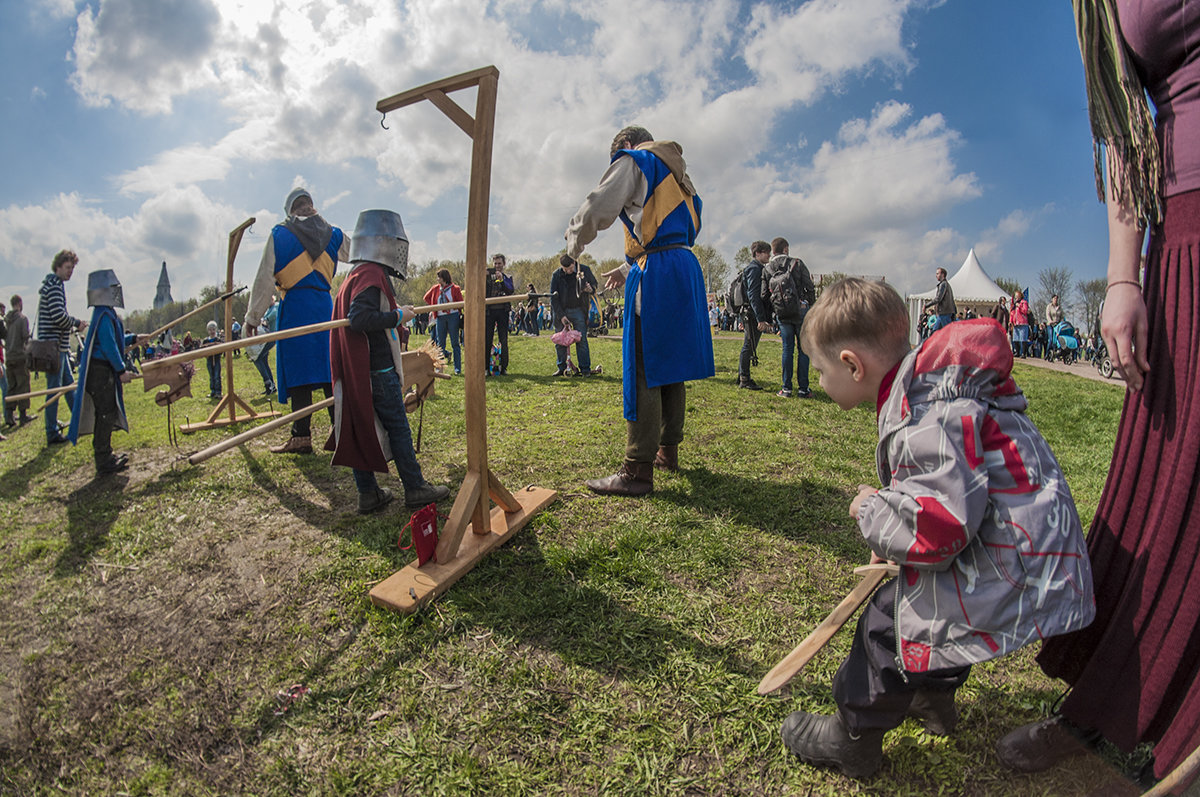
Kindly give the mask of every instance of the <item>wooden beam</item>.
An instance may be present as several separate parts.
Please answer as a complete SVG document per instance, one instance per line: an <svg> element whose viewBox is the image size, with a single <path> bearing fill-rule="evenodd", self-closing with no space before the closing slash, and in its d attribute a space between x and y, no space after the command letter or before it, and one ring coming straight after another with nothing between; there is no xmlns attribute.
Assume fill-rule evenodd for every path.
<svg viewBox="0 0 1200 797"><path fill-rule="evenodd" d="M385 113L425 100L428 93L432 91L439 91L447 93L471 87L479 84L481 78L488 75L498 78L499 72L495 66L488 66L428 83L424 85L392 96L378 101L376 108L378 112Z"/></svg>
<svg viewBox="0 0 1200 797"><path fill-rule="evenodd" d="M474 119L463 109L442 91L438 90L431 90L425 97L440 110L458 126L470 137L474 137Z"/></svg>

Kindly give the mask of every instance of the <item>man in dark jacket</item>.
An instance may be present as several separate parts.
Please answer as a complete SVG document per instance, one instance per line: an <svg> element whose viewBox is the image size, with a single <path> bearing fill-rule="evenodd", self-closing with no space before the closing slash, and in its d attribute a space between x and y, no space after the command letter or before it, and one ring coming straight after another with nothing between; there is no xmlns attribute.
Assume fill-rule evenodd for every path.
<svg viewBox="0 0 1200 797"><path fill-rule="evenodd" d="M772 240L772 256L764 271L764 280L771 289L772 300L782 339L782 386L777 395L785 398L795 396L802 398L811 398L812 394L809 388L809 357L805 352L799 339L799 333L808 309L815 303L815 287L808 269L802 260L789 257L789 242L780 236ZM792 392L793 356L795 360L796 392ZM775 280L778 275L783 282Z"/></svg>
<svg viewBox="0 0 1200 797"><path fill-rule="evenodd" d="M560 267L552 273L550 285L552 314L556 332L564 329L568 323L582 335L576 346L576 354L581 374L585 376L593 375L587 338L587 308L590 301L589 297L596 291L598 284L590 268L565 254L560 257ZM557 368L554 376L564 376L570 347L556 344Z"/></svg>
<svg viewBox="0 0 1200 797"><path fill-rule="evenodd" d="M934 298L925 303L925 310L931 310L935 317L935 322L933 326L934 331L947 325L954 320L957 312L953 291L948 281L946 268L938 268L935 273L937 284Z"/></svg>
<svg viewBox="0 0 1200 797"><path fill-rule="evenodd" d="M486 306L486 333L487 347L484 353L484 364L488 363L495 338L498 334L500 349L499 373L503 375L507 373L509 355L508 338L511 306L510 302ZM514 284L512 276L505 273L506 256L498 253L492 256L492 268L487 269L485 283L485 297L510 296L514 294Z"/></svg>
<svg viewBox="0 0 1200 797"><path fill-rule="evenodd" d="M751 245L752 260L744 269L742 275L747 302L741 313L744 330L743 346L740 353L737 387L753 390L761 390L760 386L753 380L750 374L751 361L757 362L756 350L762 332L770 328L771 313L762 297L763 270L765 264L771 259L771 248L769 244L760 240Z"/></svg>

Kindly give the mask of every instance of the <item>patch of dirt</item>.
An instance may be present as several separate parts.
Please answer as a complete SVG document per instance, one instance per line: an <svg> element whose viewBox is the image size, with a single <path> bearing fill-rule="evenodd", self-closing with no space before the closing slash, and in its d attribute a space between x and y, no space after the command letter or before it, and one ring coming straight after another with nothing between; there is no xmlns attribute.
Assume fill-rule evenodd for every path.
<svg viewBox="0 0 1200 797"><path fill-rule="evenodd" d="M326 536L293 518L264 522L262 506L244 502L209 513L169 547L127 566L90 561L76 580L43 584L31 575L17 583L17 597L0 615L7 643L0 655L0 769L27 773L26 788L71 785L76 774L101 762L109 783L117 784L137 778L156 760L219 791L240 791L239 773L262 733L275 726L276 692L302 677L308 662L317 661L346 630L334 627L328 609L338 598L306 576L323 563L312 559L311 549ZM128 478L143 484L159 477L173 457L141 457Z"/></svg>

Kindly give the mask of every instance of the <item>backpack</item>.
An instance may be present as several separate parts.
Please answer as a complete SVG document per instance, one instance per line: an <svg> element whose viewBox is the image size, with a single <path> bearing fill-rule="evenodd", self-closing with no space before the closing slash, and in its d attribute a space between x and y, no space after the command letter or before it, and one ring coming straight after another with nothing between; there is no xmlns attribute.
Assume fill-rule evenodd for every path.
<svg viewBox="0 0 1200 797"><path fill-rule="evenodd" d="M731 281L728 287L726 295L726 306L729 312L733 314L739 314L748 303L746 295L746 290L744 274L744 270L740 270Z"/></svg>
<svg viewBox="0 0 1200 797"><path fill-rule="evenodd" d="M801 301L792 276L792 268L795 261L789 257L780 264L770 262L764 270L763 291L764 301L768 300L779 318L785 321L799 317L801 313Z"/></svg>

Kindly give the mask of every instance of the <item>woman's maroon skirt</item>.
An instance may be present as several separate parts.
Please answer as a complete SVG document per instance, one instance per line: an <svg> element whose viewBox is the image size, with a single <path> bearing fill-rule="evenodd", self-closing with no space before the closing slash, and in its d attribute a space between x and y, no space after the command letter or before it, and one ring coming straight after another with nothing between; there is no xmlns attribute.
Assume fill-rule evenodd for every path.
<svg viewBox="0 0 1200 797"><path fill-rule="evenodd" d="M1149 372L1141 392L1127 391L1109 474L1088 539L1098 612L1090 627L1046 642L1037 660L1046 674L1064 679L1074 687L1061 707L1064 717L1081 726L1094 728L1126 751L1143 741L1155 743L1155 772L1160 777L1172 769L1200 743L1200 503L1200 190L1167 198L1163 227L1151 235L1144 290L1149 322Z"/></svg>

